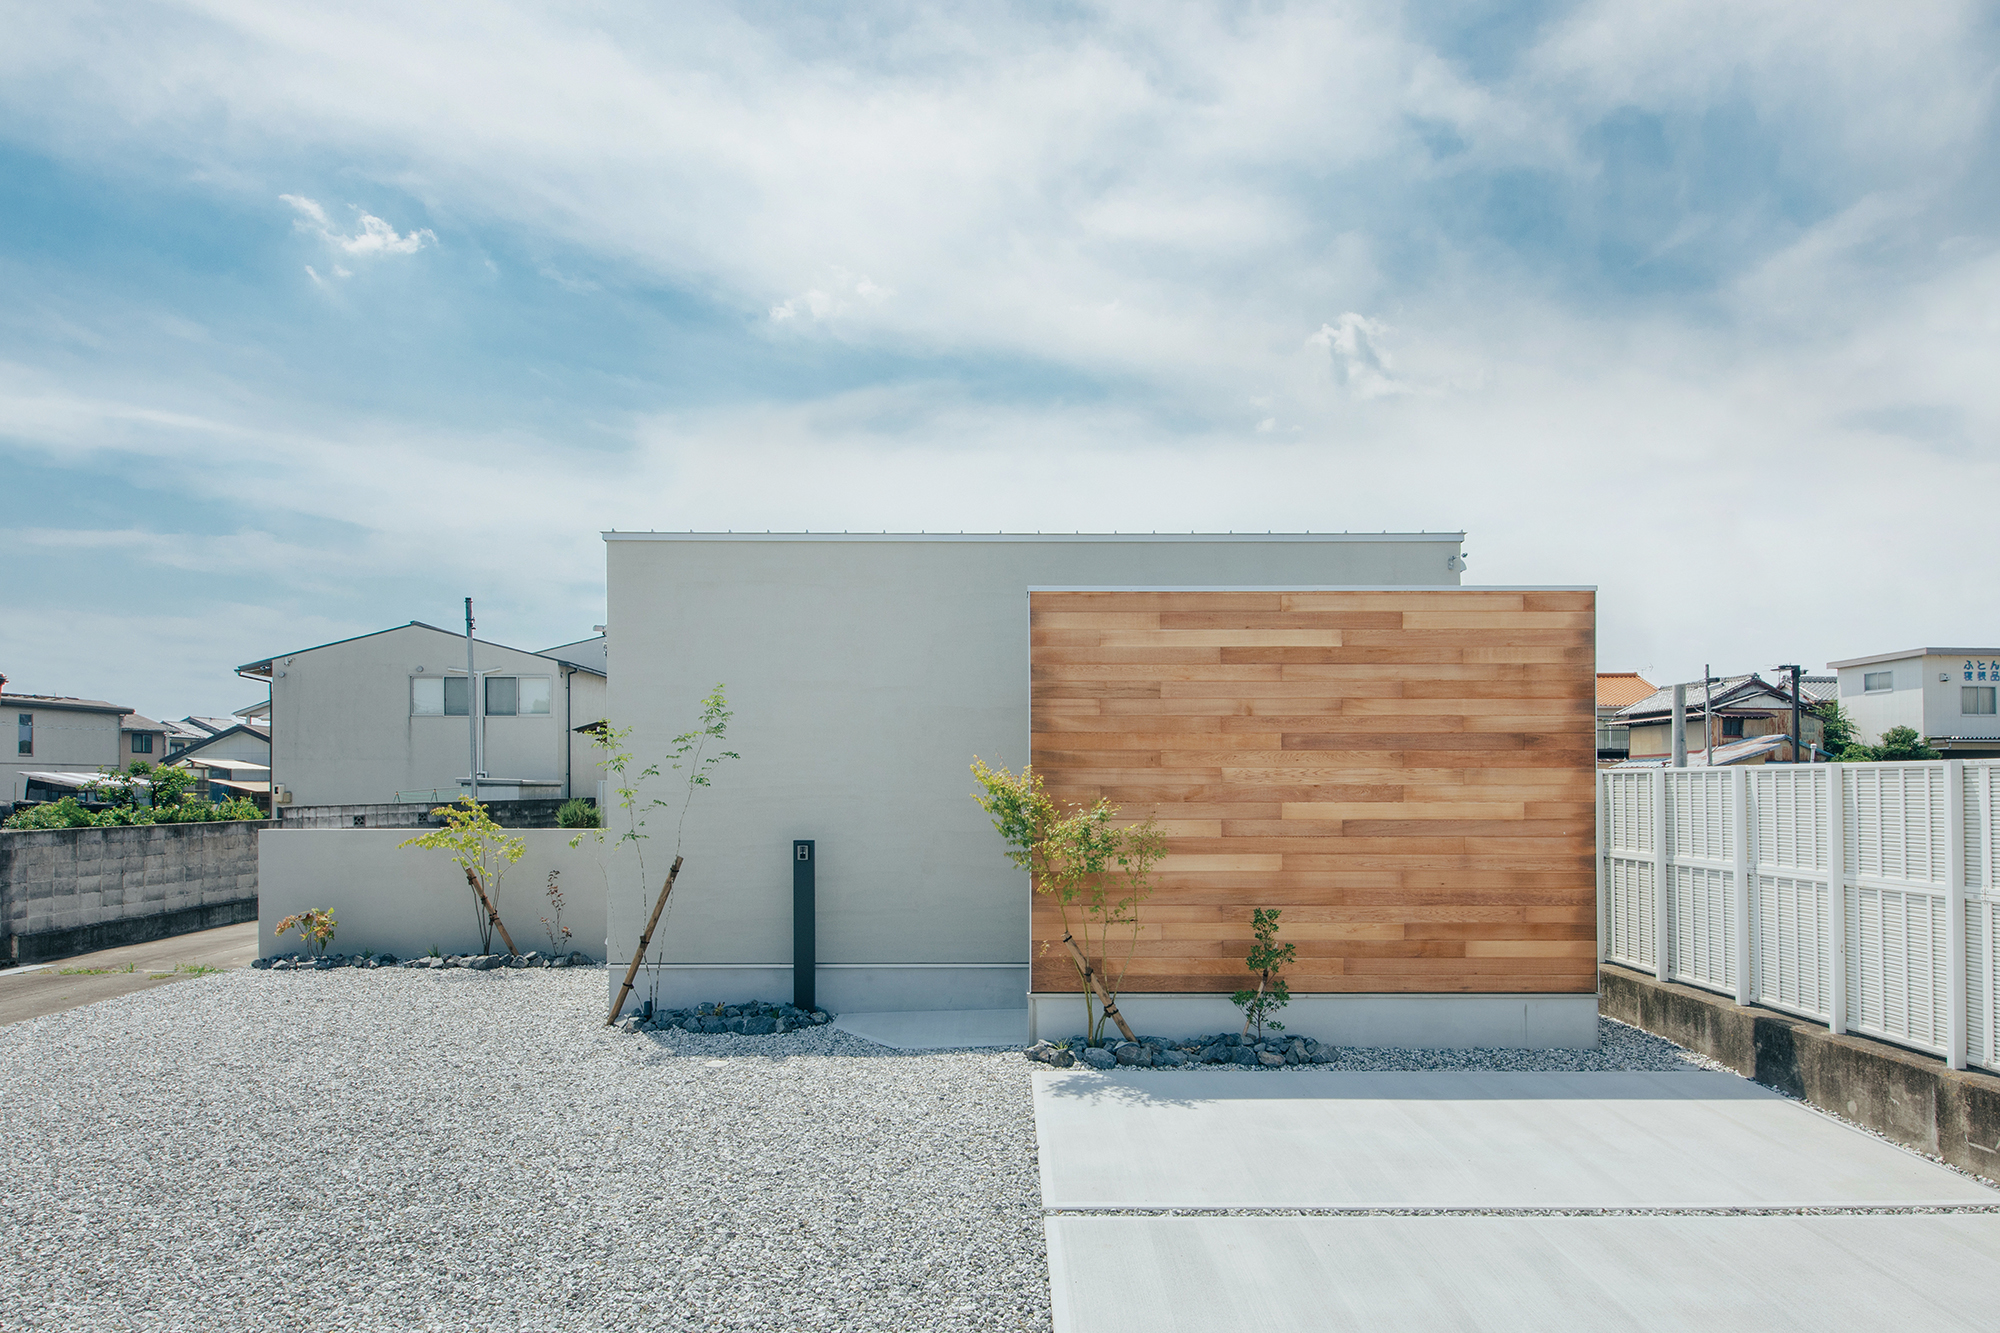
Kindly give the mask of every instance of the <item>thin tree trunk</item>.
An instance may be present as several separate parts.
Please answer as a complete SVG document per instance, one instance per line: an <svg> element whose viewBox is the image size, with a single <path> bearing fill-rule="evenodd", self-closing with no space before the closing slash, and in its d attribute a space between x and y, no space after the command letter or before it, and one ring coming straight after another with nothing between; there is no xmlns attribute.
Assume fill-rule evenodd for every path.
<svg viewBox="0 0 2000 1333"><path fill-rule="evenodd" d="M1259 1035L1261 1039L1261 1013L1258 1006L1261 1002L1269 972L1262 972L1260 978L1256 999L1251 1007L1246 1009L1246 1020L1242 1035L1246 1037L1249 1035L1253 1015L1258 1015L1258 1025Z"/></svg>
<svg viewBox="0 0 2000 1333"><path fill-rule="evenodd" d="M625 975L621 989L605 1021L607 1026L614 1024L625 1001L633 988L636 974L644 958L652 936L682 865L683 857L676 856Z"/></svg>
<svg viewBox="0 0 2000 1333"><path fill-rule="evenodd" d="M478 877L470 866L466 866L465 871L468 882L486 913L491 924L497 928L510 955L518 952L496 910L488 898Z"/></svg>
<svg viewBox="0 0 2000 1333"><path fill-rule="evenodd" d="M1104 1015L1115 1022L1127 1040L1136 1042L1137 1038L1084 955L1066 929L1063 942L1072 955L1088 986L1098 996Z"/></svg>

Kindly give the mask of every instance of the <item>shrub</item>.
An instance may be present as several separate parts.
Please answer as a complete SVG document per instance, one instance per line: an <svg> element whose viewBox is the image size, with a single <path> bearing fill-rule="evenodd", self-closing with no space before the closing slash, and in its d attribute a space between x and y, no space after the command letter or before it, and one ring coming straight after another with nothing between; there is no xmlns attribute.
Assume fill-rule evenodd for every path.
<svg viewBox="0 0 2000 1333"><path fill-rule="evenodd" d="M558 827L573 829L593 829L599 827L598 812L594 802L585 797L574 797L564 802L557 812L556 821Z"/></svg>
<svg viewBox="0 0 2000 1333"><path fill-rule="evenodd" d="M1246 968L1259 977L1256 990L1240 990L1232 994L1232 1000L1245 1014L1244 1036L1248 1036L1254 1023L1259 1041L1266 1026L1282 1032L1284 1025L1271 1016L1289 1003L1289 987L1279 970L1294 959L1295 944L1275 944L1281 909L1253 909L1253 933L1255 940L1246 958Z"/></svg>
<svg viewBox="0 0 2000 1333"><path fill-rule="evenodd" d="M320 955L335 936L336 921L330 910L316 908L286 917L278 923L275 932L280 938L294 930L298 933L309 954Z"/></svg>
<svg viewBox="0 0 2000 1333"><path fill-rule="evenodd" d="M518 952L497 910L499 884L507 869L522 858L526 849L525 840L510 836L490 816L487 807L466 794L455 805L437 807L430 812L445 821L445 827L403 841L397 846L447 850L463 871L475 903L482 953L491 954L493 933L497 929L510 955Z"/></svg>

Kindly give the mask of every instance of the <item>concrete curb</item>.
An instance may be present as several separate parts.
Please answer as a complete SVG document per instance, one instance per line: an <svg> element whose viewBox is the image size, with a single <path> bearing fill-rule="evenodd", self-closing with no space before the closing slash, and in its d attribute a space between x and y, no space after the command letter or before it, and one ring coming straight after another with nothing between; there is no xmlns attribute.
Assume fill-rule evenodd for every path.
<svg viewBox="0 0 2000 1333"><path fill-rule="evenodd" d="M1651 1031L1713 1059L1750 1078L1877 1132L1887 1138L1987 1178L2000 1178L2000 1076L1948 1069L1942 1060L1869 1038L1830 1033L1826 1027L1768 1009L1739 1006L1725 996L1658 979L1611 963L1599 968L1600 1005L1603 1015Z"/></svg>

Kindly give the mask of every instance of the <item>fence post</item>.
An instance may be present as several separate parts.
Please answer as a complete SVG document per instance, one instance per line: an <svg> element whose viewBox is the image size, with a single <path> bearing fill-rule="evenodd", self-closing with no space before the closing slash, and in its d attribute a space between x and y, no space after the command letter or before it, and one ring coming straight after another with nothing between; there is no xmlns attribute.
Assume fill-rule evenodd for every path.
<svg viewBox="0 0 2000 1333"><path fill-rule="evenodd" d="M1844 1033L1847 1008L1847 977L1844 807L1845 765L1829 763L1826 767L1828 779L1827 815L1828 819L1827 867L1829 884L1826 953L1829 969L1829 1029L1835 1035Z"/></svg>
<svg viewBox="0 0 2000 1333"><path fill-rule="evenodd" d="M1670 980L1672 948L1670 913L1671 894L1669 880L1671 830L1669 826L1667 792L1668 770L1655 770L1652 794L1654 843L1654 860L1656 977L1663 982Z"/></svg>
<svg viewBox="0 0 2000 1333"><path fill-rule="evenodd" d="M1753 866L1750 847L1749 774L1745 768L1734 767L1728 770L1731 783L1733 868L1733 944L1736 955L1735 998L1739 1006L1753 1003L1752 902L1750 884Z"/></svg>
<svg viewBox="0 0 2000 1333"><path fill-rule="evenodd" d="M1594 844L1597 909L1597 958L1601 965L1608 953L1609 913L1607 890L1607 856L1606 835L1608 806L1611 798L1608 777L1601 769L1596 775L1595 788L1595 840Z"/></svg>
<svg viewBox="0 0 2000 1333"><path fill-rule="evenodd" d="M1967 1062L1966 923L1964 773L1964 760L1945 761L1945 818L1947 855L1946 872L1947 1062L1951 1069L1965 1069Z"/></svg>

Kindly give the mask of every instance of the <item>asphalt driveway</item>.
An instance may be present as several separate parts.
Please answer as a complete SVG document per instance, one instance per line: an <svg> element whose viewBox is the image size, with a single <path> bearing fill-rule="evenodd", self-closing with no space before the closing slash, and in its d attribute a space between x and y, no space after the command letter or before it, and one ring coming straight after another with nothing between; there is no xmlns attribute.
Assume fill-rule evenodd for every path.
<svg viewBox="0 0 2000 1333"><path fill-rule="evenodd" d="M87 954L39 965L0 972L0 1026L170 984L209 971L246 967L258 955L257 922L247 922Z"/></svg>

